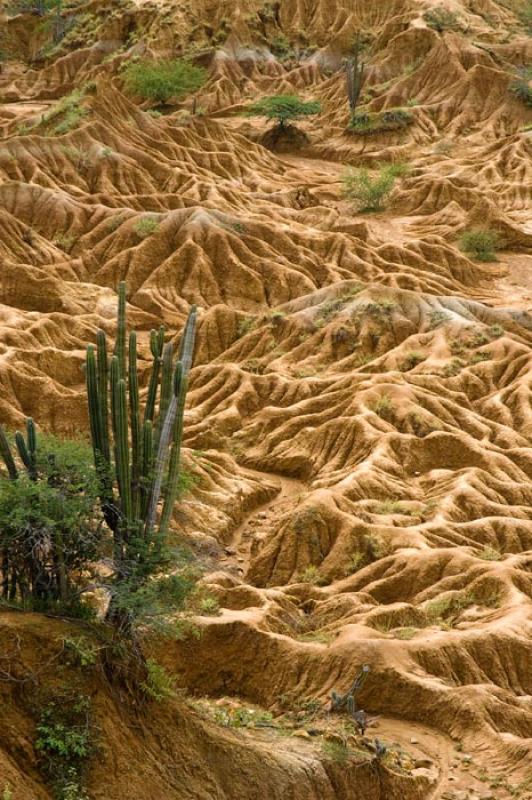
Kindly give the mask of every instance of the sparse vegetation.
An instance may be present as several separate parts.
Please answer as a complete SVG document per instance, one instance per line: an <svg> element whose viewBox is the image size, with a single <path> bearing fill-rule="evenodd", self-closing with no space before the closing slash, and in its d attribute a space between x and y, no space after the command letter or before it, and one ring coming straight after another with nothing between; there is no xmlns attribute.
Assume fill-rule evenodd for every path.
<svg viewBox="0 0 532 800"><path fill-rule="evenodd" d="M157 231L159 227L159 221L152 217L143 217L137 221L134 227L135 232L139 238L143 239L147 238Z"/></svg>
<svg viewBox="0 0 532 800"><path fill-rule="evenodd" d="M405 372L411 370L421 363L426 359L426 355L419 351L408 351L404 356L403 360L401 361L400 366L401 371Z"/></svg>
<svg viewBox="0 0 532 800"><path fill-rule="evenodd" d="M138 96L164 105L173 99L179 102L188 95L197 91L202 87L208 77L205 69L196 66L185 60L163 60L159 61L147 60L131 61L122 72L127 90Z"/></svg>
<svg viewBox="0 0 532 800"><path fill-rule="evenodd" d="M148 698L159 703L169 698L175 697L176 694L174 686L175 682L174 678L167 672L163 666L153 659L148 659L146 663L147 671L146 679L141 685L141 689Z"/></svg>
<svg viewBox="0 0 532 800"><path fill-rule="evenodd" d="M37 736L34 748L40 756L45 770L53 784L57 800L88 800L83 788L83 774L85 765L94 749L91 734L90 698L83 695L56 698L44 708L36 728Z"/></svg>
<svg viewBox="0 0 532 800"><path fill-rule="evenodd" d="M385 420L390 420L393 415L393 403L390 395L385 393L372 403L370 407L378 416Z"/></svg>
<svg viewBox="0 0 532 800"><path fill-rule="evenodd" d="M383 132L401 130L406 128L413 123L414 117L410 111L404 108L394 108L379 112L359 111L352 114L348 126L348 130L354 134L364 136L376 135Z"/></svg>
<svg viewBox="0 0 532 800"><path fill-rule="evenodd" d="M510 88L515 97L527 106L532 108L532 86L530 85L532 81L532 67L523 67L517 74Z"/></svg>
<svg viewBox="0 0 532 800"><path fill-rule="evenodd" d="M501 560L502 556L501 551L491 546L487 545L477 554L480 559L487 561L497 561Z"/></svg>
<svg viewBox="0 0 532 800"><path fill-rule="evenodd" d="M296 95L277 95L266 97L247 107L245 113L249 116L253 116L264 117L269 120L274 120L278 129L283 130L291 120L296 120L305 117L317 115L321 112L321 104L316 101L304 101Z"/></svg>
<svg viewBox="0 0 532 800"><path fill-rule="evenodd" d="M324 585L326 582L323 577L320 573L318 567L314 565L310 565L301 572L299 577L299 581L305 583L309 583L315 585Z"/></svg>
<svg viewBox="0 0 532 800"><path fill-rule="evenodd" d="M447 30L455 31L460 30L462 26L459 18L457 14L449 9L441 6L426 11L423 16L428 26L433 29L441 33Z"/></svg>
<svg viewBox="0 0 532 800"><path fill-rule="evenodd" d="M199 611L202 615L211 616L217 616L220 612L220 606L218 601L215 597L211 596L203 596L200 600L198 605Z"/></svg>
<svg viewBox="0 0 532 800"><path fill-rule="evenodd" d="M364 168L359 169L347 171L342 177L344 195L349 199L357 202L361 212L377 212L383 210L385 204L394 189L396 177L392 168L382 168L375 174Z"/></svg>
<svg viewBox="0 0 532 800"><path fill-rule="evenodd" d="M496 251L502 247L499 235L494 231L488 229L478 228L464 231L460 239L460 247L466 254L480 261L489 262L496 260Z"/></svg>

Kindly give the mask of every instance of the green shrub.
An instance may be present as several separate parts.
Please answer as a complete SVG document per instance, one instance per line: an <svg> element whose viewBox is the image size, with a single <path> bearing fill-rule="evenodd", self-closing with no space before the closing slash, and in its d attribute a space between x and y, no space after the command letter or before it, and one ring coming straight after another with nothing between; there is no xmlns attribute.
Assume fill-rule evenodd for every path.
<svg viewBox="0 0 532 800"><path fill-rule="evenodd" d="M459 30L461 26L459 19L456 13L443 7L439 7L426 11L423 16L426 22L429 27L439 32L442 32L446 30Z"/></svg>
<svg viewBox="0 0 532 800"><path fill-rule="evenodd" d="M351 117L348 126L348 130L353 133L360 135L369 135L378 134L382 132L404 129L414 122L414 118L411 112L400 108L394 108L381 112L356 112Z"/></svg>
<svg viewBox="0 0 532 800"><path fill-rule="evenodd" d="M465 231L460 238L460 245L462 250L468 255L480 261L487 262L496 261L496 250L501 248L501 244L500 239L497 233L488 229L479 228Z"/></svg>
<svg viewBox="0 0 532 800"><path fill-rule="evenodd" d="M532 80L532 68L523 68L518 73L511 85L510 88L513 94L528 107L532 107L532 88L530 84Z"/></svg>
<svg viewBox="0 0 532 800"><path fill-rule="evenodd" d="M14 465L18 472L16 480L5 475L0 476L0 548L4 552L3 594L12 601L18 601L29 607L47 607L61 600L66 610L77 596L76 584L82 573L99 554L103 536L98 501L98 488L90 448L83 444L40 436L35 456L30 451L31 461L27 474L21 462L15 459Z"/></svg>
<svg viewBox="0 0 532 800"><path fill-rule="evenodd" d="M370 407L377 415L383 419L388 420L392 417L393 411L393 405L391 397L387 394L382 394Z"/></svg>
<svg viewBox="0 0 532 800"><path fill-rule="evenodd" d="M135 223L134 229L137 235L142 239L146 238L156 232L159 226L159 222L152 217L143 217Z"/></svg>
<svg viewBox="0 0 532 800"><path fill-rule="evenodd" d="M249 116L259 116L271 120L275 120L279 128L284 128L288 121L318 114L321 112L321 104L316 101L309 101L305 102L298 97L293 95L280 95L278 96L269 96L247 107L245 113Z"/></svg>
<svg viewBox="0 0 532 800"><path fill-rule="evenodd" d="M129 63L123 73L127 90L140 97L164 104L173 98L179 101L191 93L198 91L203 85L207 78L206 70L183 60L166 60L158 61L142 60Z"/></svg>
<svg viewBox="0 0 532 800"><path fill-rule="evenodd" d="M426 359L426 355L419 351L408 351L405 355L400 365L401 371L408 371L414 368L421 363Z"/></svg>
<svg viewBox="0 0 532 800"><path fill-rule="evenodd" d="M57 800L88 800L82 786L84 765L93 751L90 716L90 698L83 695L73 697L62 697L49 704L42 713L36 729L37 733L35 748L44 763L45 770L53 783Z"/></svg>
<svg viewBox="0 0 532 800"><path fill-rule="evenodd" d="M199 602L199 610L202 615L211 616L217 616L220 612L220 606L218 601L215 597L207 596L202 598Z"/></svg>
<svg viewBox="0 0 532 800"><path fill-rule="evenodd" d="M532 36L532 0L527 0L527 4L522 10L517 13L528 34Z"/></svg>
<svg viewBox="0 0 532 800"><path fill-rule="evenodd" d="M174 678L167 672L163 666L153 659L148 659L146 663L147 671L147 675L146 679L141 685L142 690L147 697L157 702L161 702L176 695L174 684Z"/></svg>
<svg viewBox="0 0 532 800"><path fill-rule="evenodd" d="M349 199L357 201L361 212L376 212L382 210L394 187L396 179L392 169L382 167L377 174L373 175L365 168L359 168L344 173L342 177L344 195Z"/></svg>

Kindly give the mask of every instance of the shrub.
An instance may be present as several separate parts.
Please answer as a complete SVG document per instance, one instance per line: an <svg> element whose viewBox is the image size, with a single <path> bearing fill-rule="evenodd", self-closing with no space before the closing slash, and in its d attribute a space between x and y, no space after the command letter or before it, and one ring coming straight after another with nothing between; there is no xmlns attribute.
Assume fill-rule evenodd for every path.
<svg viewBox="0 0 532 800"><path fill-rule="evenodd" d="M90 698L83 695L73 697L62 697L49 704L42 713L37 728L37 739L34 747L44 762L45 769L53 783L57 800L88 800L82 787L84 765L92 751L90 713Z"/></svg>
<svg viewBox="0 0 532 800"><path fill-rule="evenodd" d="M479 228L463 232L460 241L461 249L468 255L480 261L487 262L496 261L496 250L502 246L498 235L495 231Z"/></svg>
<svg viewBox="0 0 532 800"><path fill-rule="evenodd" d="M211 616L217 616L220 612L220 608L218 600L215 597L209 596L202 598L199 603L199 610L202 615Z"/></svg>
<svg viewBox="0 0 532 800"><path fill-rule="evenodd" d="M364 167L344 173L342 177L344 195L349 199L357 201L362 212L374 212L382 210L394 187L396 178L392 171L388 168L381 168L378 173L374 176Z"/></svg>
<svg viewBox="0 0 532 800"><path fill-rule="evenodd" d="M360 135L368 135L377 134L383 132L404 129L414 122L414 118L411 112L400 108L396 108L380 112L355 112L351 117L348 126L348 130L353 133Z"/></svg>
<svg viewBox="0 0 532 800"><path fill-rule="evenodd" d="M276 120L278 128L284 128L288 121L318 114L321 112L321 104L316 101L304 101L294 95L267 96L256 103L251 105L246 109L245 113L250 116L259 116L271 120Z"/></svg>
<svg viewBox="0 0 532 800"><path fill-rule="evenodd" d="M171 98L175 98L179 101L189 94L195 92L201 88L207 79L207 71L184 60L173 60L155 61L143 60L129 63L126 67L123 74L127 89L136 95L165 105Z"/></svg>
<svg viewBox="0 0 532 800"><path fill-rule="evenodd" d="M510 88L513 94L528 107L532 107L532 88L530 84L532 80L532 68L523 68L518 73L511 85Z"/></svg>
<svg viewBox="0 0 532 800"><path fill-rule="evenodd" d="M84 117L89 113L81 104L85 93L81 90L75 90L60 100L48 113L44 115L42 120L45 125L59 118L61 119L49 128L49 132L53 135L62 135L76 128Z"/></svg>
<svg viewBox="0 0 532 800"><path fill-rule="evenodd" d="M459 19L456 13L443 7L439 7L426 11L423 16L426 22L429 27L439 32L443 32L446 30L459 30L461 26Z"/></svg>
<svg viewBox="0 0 532 800"><path fill-rule="evenodd" d="M157 702L161 702L167 698L175 697L174 678L167 672L163 666L153 659L148 659L146 663L147 671L147 675L146 679L141 685L142 690L147 697Z"/></svg>
<svg viewBox="0 0 532 800"><path fill-rule="evenodd" d="M419 351L410 351L406 353L404 358L400 365L401 371L408 371L416 367L416 366L424 361L426 357L425 354Z"/></svg>
<svg viewBox="0 0 532 800"><path fill-rule="evenodd" d="M10 473L0 477L0 547L4 554L2 569L2 594L12 601L17 600L31 607L45 607L59 600L67 607L74 602L78 594L76 584L82 573L98 554L102 541L101 516L98 510L98 488L89 448L81 443L64 441L51 437L39 437L39 441L28 433L28 443L21 434L17 434L17 445L20 449L20 458L9 457L6 449L7 439L3 439L3 456Z"/></svg>
<svg viewBox="0 0 532 800"><path fill-rule="evenodd" d="M391 418L393 410L393 406L391 398L388 394L384 394L371 405L371 409L380 417L383 419L388 420Z"/></svg>
<svg viewBox="0 0 532 800"><path fill-rule="evenodd" d="M137 235L142 239L146 238L156 232L159 226L159 222L152 217L143 217L135 223L134 229Z"/></svg>

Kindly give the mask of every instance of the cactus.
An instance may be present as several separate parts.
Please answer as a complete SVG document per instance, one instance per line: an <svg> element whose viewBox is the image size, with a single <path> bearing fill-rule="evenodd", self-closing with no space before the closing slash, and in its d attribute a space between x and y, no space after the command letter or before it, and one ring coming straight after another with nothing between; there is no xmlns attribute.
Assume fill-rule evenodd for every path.
<svg viewBox="0 0 532 800"><path fill-rule="evenodd" d="M37 436L34 422L32 418L27 418L26 425L27 441L19 430L15 434L15 445L21 460L31 480L37 480L38 476L37 465ZM10 479L15 480L18 478L18 471L9 442L5 433L4 429L0 426L0 455L7 469L8 473Z"/></svg>
<svg viewBox="0 0 532 800"><path fill-rule="evenodd" d="M337 712L347 711L351 717L356 718L357 709L356 708L356 697L367 677L370 671L369 665L364 665L361 669L352 685L344 695L340 694L333 690L331 694L331 700L330 711Z"/></svg>
<svg viewBox="0 0 532 800"><path fill-rule="evenodd" d="M97 337L97 357L91 344L87 349L87 392L91 434L95 463L100 485L100 497L104 516L113 533L115 559L119 564L130 557L139 560L141 545L149 548L164 541L178 494L181 446L188 371L192 363L196 328L196 308L192 307L183 333L177 363L171 343L164 344L164 327L150 333L150 345L153 361L144 411L141 415L137 366L137 336L132 332L126 347L126 286L122 282L119 287L117 334L114 353L109 366L105 334L99 330ZM157 530L157 514L161 497L164 501ZM158 394L159 408L156 414Z"/></svg>
<svg viewBox="0 0 532 800"><path fill-rule="evenodd" d="M354 44L354 56L346 61L346 75L347 91L350 109L352 117L356 112L364 80L365 70L365 65L361 60L361 56L363 47L360 32L358 32Z"/></svg>

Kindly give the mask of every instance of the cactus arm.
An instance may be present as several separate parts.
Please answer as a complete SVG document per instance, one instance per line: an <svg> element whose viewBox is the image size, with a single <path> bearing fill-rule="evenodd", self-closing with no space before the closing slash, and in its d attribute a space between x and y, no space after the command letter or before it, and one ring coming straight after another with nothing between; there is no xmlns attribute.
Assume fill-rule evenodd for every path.
<svg viewBox="0 0 532 800"><path fill-rule="evenodd" d="M128 418L126 388L125 381L121 378L114 381L113 392L114 396L113 407L115 438L116 472L121 502L122 518L122 528L126 530L132 525L132 505L128 431Z"/></svg>
<svg viewBox="0 0 532 800"><path fill-rule="evenodd" d="M196 333L197 315L197 308L194 304L190 310L181 339L178 357L178 361L182 362L184 375L187 376L191 366L194 353Z"/></svg>
<svg viewBox="0 0 532 800"><path fill-rule="evenodd" d="M160 538L166 536L179 490L179 482L181 455L181 447L183 434L184 416L187 388L187 378L182 365L179 361L176 368L175 391L175 418L173 422L173 436L165 494L159 529Z"/></svg>
<svg viewBox="0 0 532 800"><path fill-rule="evenodd" d="M107 351L106 337L104 332L100 330L97 333L97 375L98 399L100 408L101 428L101 448L102 456L110 467L109 421L108 403L109 369Z"/></svg>
<svg viewBox="0 0 532 800"><path fill-rule="evenodd" d="M151 419L143 423L142 434L142 460L140 482L141 493L140 516L142 520L146 519L150 497L153 479L153 427Z"/></svg>
<svg viewBox="0 0 532 800"><path fill-rule="evenodd" d="M33 458L28 449L23 435L19 430L15 434L15 442L21 459L26 469L31 480L37 480L37 475Z"/></svg>
<svg viewBox="0 0 532 800"><path fill-rule="evenodd" d="M164 336L165 330L162 326L158 332L154 331L151 332L150 341L151 350L153 357L153 362L148 391L144 415L144 422L150 421L153 422L155 412L155 408L161 365L161 357L164 345Z"/></svg>
<svg viewBox="0 0 532 800"><path fill-rule="evenodd" d="M173 344L170 342L164 346L162 357L162 369L159 408L159 415L156 426L154 443L157 450L160 441L162 429L164 425L166 418L172 395L173 365Z"/></svg>
<svg viewBox="0 0 532 800"><path fill-rule="evenodd" d="M117 336L115 346L115 354L118 359L119 370L120 378L125 380L126 374L126 289L126 285L123 281L119 283L118 292L118 305L117 328Z"/></svg>
<svg viewBox="0 0 532 800"><path fill-rule="evenodd" d="M131 433L131 479L132 511L134 519L138 519L140 508L140 490L141 448L142 444L140 420L138 375L137 368L137 340L135 332L131 332L129 339L128 368L128 377Z"/></svg>
<svg viewBox="0 0 532 800"><path fill-rule="evenodd" d="M3 428L0 425L0 453L8 472L10 480L16 480L18 477L18 472L11 450L7 437Z"/></svg>

